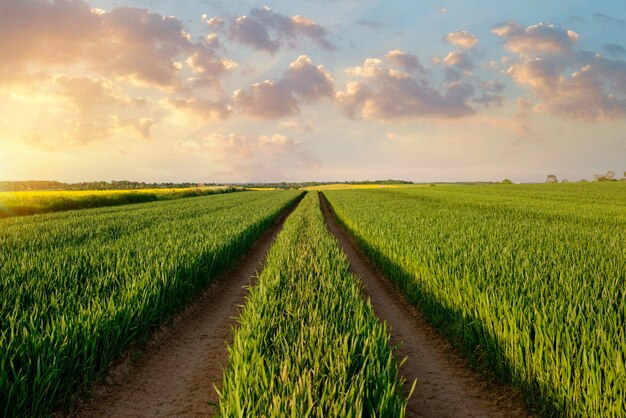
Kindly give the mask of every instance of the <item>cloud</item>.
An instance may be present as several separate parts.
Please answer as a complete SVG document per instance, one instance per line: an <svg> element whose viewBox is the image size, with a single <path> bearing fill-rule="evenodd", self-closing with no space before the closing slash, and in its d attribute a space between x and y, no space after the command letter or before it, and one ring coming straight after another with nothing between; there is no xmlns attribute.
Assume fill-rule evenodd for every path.
<svg viewBox="0 0 626 418"><path fill-rule="evenodd" d="M398 49L395 49L390 51L386 54L385 58L393 64L400 67L404 70L408 72L418 71L422 72L426 72L426 69L420 63L417 56L407 53Z"/></svg>
<svg viewBox="0 0 626 418"><path fill-rule="evenodd" d="M507 74L518 83L529 87L541 101L535 108L538 111L546 111L553 114L571 119L592 121L622 118L626 116L626 62L618 60L609 60L592 53L580 52L567 57L531 58L522 59L509 67Z"/></svg>
<svg viewBox="0 0 626 418"><path fill-rule="evenodd" d="M579 38L578 34L571 30L565 30L550 24L541 23L525 28L513 20L492 29L492 33L505 39L505 49L510 52L520 55L537 56L543 54L553 54L557 53L566 54L570 53L573 46Z"/></svg>
<svg viewBox="0 0 626 418"><path fill-rule="evenodd" d="M351 118L361 118L386 122L408 120L430 117L455 118L473 114L475 110L469 106L467 102L474 92L474 88L470 84L456 82L448 84L443 90L439 90L430 85L427 80L416 78L406 73L392 69L384 68L380 59L369 58L364 61L362 66L346 69L346 75L361 78L361 81L352 81L348 83L345 89L337 94L337 101L344 114Z"/></svg>
<svg viewBox="0 0 626 418"><path fill-rule="evenodd" d="M604 45L603 49L608 53L614 57L626 57L626 49L623 47L619 45L611 43Z"/></svg>
<svg viewBox="0 0 626 418"><path fill-rule="evenodd" d="M213 17L209 19L206 15L202 15L202 21L207 24L207 26L213 30L220 30L224 28L225 26L225 21L218 17Z"/></svg>
<svg viewBox="0 0 626 418"><path fill-rule="evenodd" d="M470 56L466 52L458 50L449 53L445 58L443 62L446 66L455 67L461 70L470 70L475 66Z"/></svg>
<svg viewBox="0 0 626 418"><path fill-rule="evenodd" d="M236 90L233 95L233 102L243 113L261 119L273 119L295 114L299 113L299 107L296 99L291 92L281 83L266 80L255 84L247 88Z"/></svg>
<svg viewBox="0 0 626 418"><path fill-rule="evenodd" d="M110 79L87 76L75 76L64 74L49 75L44 73L38 74L25 74L20 77L14 77L9 81L5 80L5 85L0 84L0 92L20 101L33 104L45 103L57 110L66 113L76 112L82 114L93 112L102 112L132 107L141 108L146 104L146 100L140 97L133 98L125 94Z"/></svg>
<svg viewBox="0 0 626 418"><path fill-rule="evenodd" d="M133 130L144 139L150 139L152 136L152 129L154 125L154 120L147 118L140 118L138 119L123 119L119 122L121 127L129 127Z"/></svg>
<svg viewBox="0 0 626 418"><path fill-rule="evenodd" d="M168 108L199 119L205 122L214 121L222 121L226 119L230 116L232 109L224 103L201 99L193 98L176 98L174 99L167 99L163 100L163 104Z"/></svg>
<svg viewBox="0 0 626 418"><path fill-rule="evenodd" d="M213 87L218 87L220 78L226 73L230 72L236 68L237 64L232 60L207 53L205 49L198 48L187 58L186 62L187 66L191 69L194 75L188 80L196 87L208 86Z"/></svg>
<svg viewBox="0 0 626 418"><path fill-rule="evenodd" d="M40 130L24 135L23 140L28 145L46 151L56 151L85 146L97 142L102 142L118 134L126 134L131 133L144 139L150 139L152 135L152 129L155 122L149 118L141 118L121 117L117 115L110 115L91 114L65 121L63 129L59 131L47 132Z"/></svg>
<svg viewBox="0 0 626 418"><path fill-rule="evenodd" d="M513 21L492 29L493 33L505 39L505 48L518 56L507 68L506 74L519 84L528 87L539 101L532 109L575 120L583 120L589 122L614 119L626 117L626 62L618 59L610 60L598 54L586 51L577 51L573 49L579 37L575 32L542 23L525 28ZM619 47L608 47L616 53L620 52Z"/></svg>
<svg viewBox="0 0 626 418"><path fill-rule="evenodd" d="M323 97L333 97L335 92L334 81L328 71L321 65L315 66L310 58L306 55L300 55L294 62L290 64L281 82L287 89L299 96L308 101L314 101Z"/></svg>
<svg viewBox="0 0 626 418"><path fill-rule="evenodd" d="M296 121L292 120L287 120L289 121L285 121L281 122L279 126L283 129L299 129L304 132L309 132L314 130L314 124L310 122L309 122L302 124Z"/></svg>
<svg viewBox="0 0 626 418"><path fill-rule="evenodd" d="M376 32L383 26L382 22L378 21L368 20L366 19L356 20L355 24L361 26L368 28Z"/></svg>
<svg viewBox="0 0 626 418"><path fill-rule="evenodd" d="M211 133L196 139L188 139L177 143L177 149L184 154L201 155L208 155L214 163L219 164L225 168L224 175L243 181L280 181L288 177L287 173L296 170L305 170L311 172L317 172L321 166L319 161L306 150L302 143L281 134L274 134L253 136L249 135Z"/></svg>
<svg viewBox="0 0 626 418"><path fill-rule="evenodd" d="M286 46L294 46L296 41L301 38L306 38L316 43L325 50L332 50L336 47L328 40L329 35L326 29L313 21L303 16L297 15L290 17L273 12L269 7L251 9L248 15L240 16L230 23L227 33L232 40L258 50L273 53ZM213 27L223 26L219 25L214 24ZM210 19L207 23L214 20Z"/></svg>
<svg viewBox="0 0 626 418"><path fill-rule="evenodd" d="M335 94L334 81L328 71L321 65L315 66L309 57L305 55L301 55L291 64L281 79L274 81L267 80L254 84L248 88L236 90L233 95L233 102L237 108L246 114L256 118L265 119L274 119L286 116L298 114L300 111L298 99L308 102L313 102L323 97L333 98Z"/></svg>
<svg viewBox="0 0 626 418"><path fill-rule="evenodd" d="M59 98L72 104L75 109L82 113L89 112L106 107L118 109L133 104L140 106L145 105L145 99L137 98L133 99L123 94L119 90L111 80L86 76L77 76L57 75L52 77L52 90L57 94ZM37 89L45 89L46 85L39 85Z"/></svg>
<svg viewBox="0 0 626 418"><path fill-rule="evenodd" d="M467 31L459 31L450 33L444 38L451 44L459 47L467 49L472 48L477 44L477 38L473 34Z"/></svg>
<svg viewBox="0 0 626 418"><path fill-rule="evenodd" d="M626 22L622 19L617 18L606 15L599 13L594 13L593 16L598 22L604 25L613 25L618 27L622 29L626 28Z"/></svg>
<svg viewBox="0 0 626 418"><path fill-rule="evenodd" d="M203 42L193 42L180 21L173 17L167 17L142 9L131 7L119 7L108 12L98 9L92 9L83 1L56 1L52 3L45 0L4 0L0 21L0 73L23 73L35 66L42 68L78 66L104 77L124 78L139 84L167 90L181 89L183 84L179 68L175 65L179 57L192 57L201 67L209 70L200 73L196 78L203 78L202 84L214 84L233 68L231 63L219 56Z"/></svg>

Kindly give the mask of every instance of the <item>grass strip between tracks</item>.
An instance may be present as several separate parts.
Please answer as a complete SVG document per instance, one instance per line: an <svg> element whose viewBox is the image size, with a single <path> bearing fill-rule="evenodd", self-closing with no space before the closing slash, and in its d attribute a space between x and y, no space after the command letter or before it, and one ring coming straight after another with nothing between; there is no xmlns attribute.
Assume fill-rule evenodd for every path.
<svg viewBox="0 0 626 418"><path fill-rule="evenodd" d="M300 205L288 219L270 251L257 285L251 289L235 332L233 345L229 349L229 361L220 392L220 413L224 416L343 416L404 416L406 403L401 394L402 381L398 378L398 365L392 355L387 327L375 315L369 302L363 298L357 278L350 273L348 260L328 230L319 206L318 194L309 192Z"/></svg>

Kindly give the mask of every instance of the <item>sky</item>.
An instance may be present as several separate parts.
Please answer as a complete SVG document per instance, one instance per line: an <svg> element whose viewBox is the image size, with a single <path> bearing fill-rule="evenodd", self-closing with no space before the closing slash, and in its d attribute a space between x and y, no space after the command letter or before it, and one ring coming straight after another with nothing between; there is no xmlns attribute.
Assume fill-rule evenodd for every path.
<svg viewBox="0 0 626 418"><path fill-rule="evenodd" d="M546 2L542 1L504 2L492 0L459 1L305 0L299 1L133 0L0 0L0 180L52 180L65 181L126 180L156 182L251 182L401 179L419 182L444 181L487 181L544 182L548 173L575 182L611 170L621 176L626 170L626 10L622 0Z"/></svg>

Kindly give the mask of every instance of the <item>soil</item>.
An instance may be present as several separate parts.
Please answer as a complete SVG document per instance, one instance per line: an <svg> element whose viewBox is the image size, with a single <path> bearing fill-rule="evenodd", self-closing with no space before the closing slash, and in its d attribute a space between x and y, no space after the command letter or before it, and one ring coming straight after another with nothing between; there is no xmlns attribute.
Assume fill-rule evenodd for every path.
<svg viewBox="0 0 626 418"><path fill-rule="evenodd" d="M215 281L170 324L157 331L143 350L130 349L123 358L111 367L103 383L94 389L89 399L79 401L69 417L206 417L215 413L218 396L214 388L221 386L223 371L227 364L228 354L227 345L232 343L232 327L236 325L238 310L245 302L247 290L262 267L269 249L293 208L284 213L277 222L256 241L246 255L232 268Z"/></svg>
<svg viewBox="0 0 626 418"><path fill-rule="evenodd" d="M364 294L369 297L375 312L390 328L392 345L400 344L396 355L398 359L407 358L400 371L406 381L404 390L407 395L414 381L417 380L416 386L407 408L407 416L418 417L530 417L525 409L519 392L510 387L488 383L477 374L471 367L452 347L449 342L428 325L416 307L410 305L400 292L369 260L359 249L353 240L338 224L335 216L325 198L320 194L322 209L330 230L338 240L349 260L353 273L362 280Z"/></svg>

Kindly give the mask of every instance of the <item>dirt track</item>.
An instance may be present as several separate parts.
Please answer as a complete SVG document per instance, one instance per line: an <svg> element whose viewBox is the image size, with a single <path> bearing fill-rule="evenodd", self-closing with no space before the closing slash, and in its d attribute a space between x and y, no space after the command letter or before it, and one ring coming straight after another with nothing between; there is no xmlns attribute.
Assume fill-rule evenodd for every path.
<svg viewBox="0 0 626 418"><path fill-rule="evenodd" d="M250 279L261 268L268 250L281 227L289 211L257 241L240 263L227 272L199 297L170 325L158 332L137 361L130 361L131 352L111 370L105 382L97 388L89 401L81 404L71 416L86 417L206 417L214 412L212 404L218 401L213 385L220 385L224 368L227 362L227 345L232 339L231 328L235 323L239 305L244 303ZM396 355L407 360L400 371L407 380L406 391L417 377L416 389L409 402L408 416L420 417L528 417L517 393L509 388L488 385L476 375L465 361L461 360L447 342L428 326L420 315L358 249L348 235L339 226L326 201L322 198L322 210L332 233L336 236L347 255L353 270L363 281L365 294L370 298L376 314L390 325L393 344L402 343Z"/></svg>
<svg viewBox="0 0 626 418"><path fill-rule="evenodd" d="M362 253L348 235L338 224L325 198L320 194L322 209L330 230L339 241L350 262L352 271L363 280L365 294L370 297L375 313L391 327L391 340L393 344L402 343L397 353L398 359L408 358L400 371L407 380L405 391L409 390L412 383L417 377L417 384L408 406L408 416L441 418L446 417L528 417L518 393L510 388L500 387L487 384L479 378L466 361L460 359L448 342L436 333L425 321L418 311L408 303L404 297L371 263Z"/></svg>
<svg viewBox="0 0 626 418"><path fill-rule="evenodd" d="M169 326L157 333L135 365L128 357L112 368L104 384L96 388L91 399L79 406L71 416L84 417L207 417L213 413L213 406L209 403L216 403L218 398L213 385L221 385L223 370L227 363L227 345L232 339L231 327L235 324L238 309L245 301L246 289L251 279L263 265L267 252L291 210L289 210L255 243L244 258L235 266L223 275L200 296Z"/></svg>

